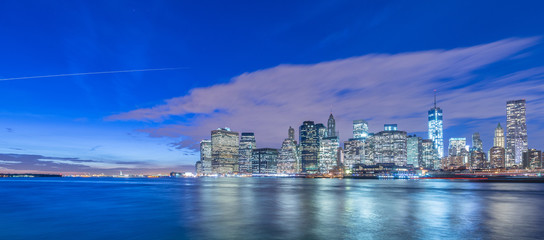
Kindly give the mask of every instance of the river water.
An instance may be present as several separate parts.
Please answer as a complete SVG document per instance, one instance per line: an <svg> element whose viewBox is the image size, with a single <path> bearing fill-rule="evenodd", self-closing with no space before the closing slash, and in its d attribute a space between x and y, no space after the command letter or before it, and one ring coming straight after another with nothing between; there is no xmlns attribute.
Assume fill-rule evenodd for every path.
<svg viewBox="0 0 544 240"><path fill-rule="evenodd" d="M489 183L443 180L387 180L331 179L251 178L148 179L84 178L46 178L24 179L6 178L0 180L0 239L525 239L544 238L544 184L534 183Z"/></svg>

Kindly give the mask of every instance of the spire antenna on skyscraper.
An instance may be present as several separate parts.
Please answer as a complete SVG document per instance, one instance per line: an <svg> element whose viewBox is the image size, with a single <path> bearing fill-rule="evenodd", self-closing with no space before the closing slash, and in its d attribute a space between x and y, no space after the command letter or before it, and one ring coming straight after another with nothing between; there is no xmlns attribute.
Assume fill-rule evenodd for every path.
<svg viewBox="0 0 544 240"><path fill-rule="evenodd" d="M434 108L436 108L436 89L434 89Z"/></svg>

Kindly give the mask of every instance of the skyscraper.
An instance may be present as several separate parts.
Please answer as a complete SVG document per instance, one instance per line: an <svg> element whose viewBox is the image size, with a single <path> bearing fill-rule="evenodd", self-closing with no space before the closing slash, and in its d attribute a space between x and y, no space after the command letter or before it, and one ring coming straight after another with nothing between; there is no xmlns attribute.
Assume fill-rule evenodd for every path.
<svg viewBox="0 0 544 240"><path fill-rule="evenodd" d="M259 149L254 149L252 152L252 156L251 160L252 166L252 172L255 174L277 174L277 166L278 150L270 148L261 148Z"/></svg>
<svg viewBox="0 0 544 240"><path fill-rule="evenodd" d="M332 113L331 113L328 119L327 126L327 137L336 137L337 134L336 133L335 120Z"/></svg>
<svg viewBox="0 0 544 240"><path fill-rule="evenodd" d="M463 152L466 151L466 138L450 138L449 140L449 144L448 155L453 156L458 156L462 155Z"/></svg>
<svg viewBox="0 0 544 240"><path fill-rule="evenodd" d="M443 114L441 109L436 106L436 93L435 91L434 100L434 107L428 111L428 129L429 139L433 140L434 146L437 150L439 159L440 157L441 159L444 155L443 132Z"/></svg>
<svg viewBox="0 0 544 240"><path fill-rule="evenodd" d="M320 143L319 130L320 130L313 121L304 121L299 130L300 143L301 153L301 164L302 172L307 173L317 173L318 167L318 156Z"/></svg>
<svg viewBox="0 0 544 240"><path fill-rule="evenodd" d="M499 147L505 148L505 144L504 131L500 124L499 122L495 130L494 139L494 145L492 146Z"/></svg>
<svg viewBox="0 0 544 240"><path fill-rule="evenodd" d="M332 171L336 165L337 167L338 156L338 152L339 142L337 137L325 137L320 140L320 148L318 159L318 165L320 173L328 173L331 169Z"/></svg>
<svg viewBox="0 0 544 240"><path fill-rule="evenodd" d="M533 169L542 168L542 151L534 149L529 149L523 153L523 167L527 169Z"/></svg>
<svg viewBox="0 0 544 240"><path fill-rule="evenodd" d="M419 162L421 162L422 152L421 154L422 148L422 138L414 135L415 136L408 136L407 141L407 164L415 167L419 167Z"/></svg>
<svg viewBox="0 0 544 240"><path fill-rule="evenodd" d="M489 151L489 160L490 168L504 168L505 166L505 150L503 147L497 146L493 146Z"/></svg>
<svg viewBox="0 0 544 240"><path fill-rule="evenodd" d="M353 138L359 140L363 140L367 138L368 136L368 123L364 120L354 120L353 123Z"/></svg>
<svg viewBox="0 0 544 240"><path fill-rule="evenodd" d="M220 128L211 132L211 145L212 165L212 169L213 173L222 174L229 174L233 173L238 172L239 148L239 133L231 131L229 128Z"/></svg>
<svg viewBox="0 0 544 240"><path fill-rule="evenodd" d="M506 163L507 167L515 165L521 166L522 162L522 158L523 152L527 151L528 144L527 141L526 113L526 100L514 100L507 102L507 115L506 150Z"/></svg>
<svg viewBox="0 0 544 240"><path fill-rule="evenodd" d="M211 144L211 140L202 140L200 143L200 160L202 168L202 172L200 172L204 175L207 175L212 174L212 159L211 148L212 148Z"/></svg>
<svg viewBox="0 0 544 240"><path fill-rule="evenodd" d="M254 133L250 132L243 132L245 133L241 133L241 137L239 147L239 172L242 173L251 173L252 170L251 163L252 150L256 148L256 142Z"/></svg>
<svg viewBox="0 0 544 240"><path fill-rule="evenodd" d="M363 163L362 161L364 157L364 142L365 141L353 138L346 141L344 143L344 166L346 166L346 168L350 168L354 165Z"/></svg>
<svg viewBox="0 0 544 240"><path fill-rule="evenodd" d="M438 155L436 148L434 148L434 144L433 140L429 139L423 139L421 144L422 146L421 155L421 161L418 166L429 169L438 169L439 167L439 159L437 155Z"/></svg>
<svg viewBox="0 0 544 240"><path fill-rule="evenodd" d="M373 149L374 153L374 159L375 163L394 163L398 166L405 166L407 162L407 135L405 131L400 131L384 131L377 133L372 136L372 140L374 145Z"/></svg>
<svg viewBox="0 0 544 240"><path fill-rule="evenodd" d="M324 173L328 173L331 169L332 171L336 165L337 167L338 156L339 138L338 140L336 129L334 116L333 118L332 112L328 119L326 132L325 136L320 136L320 145L318 159L318 164L319 172ZM316 124L317 127L320 128L320 124Z"/></svg>
<svg viewBox="0 0 544 240"><path fill-rule="evenodd" d="M277 162L277 172L284 174L292 174L300 172L300 158L297 143L294 137L294 129L291 127L289 127L288 136L283 142L279 154Z"/></svg>
<svg viewBox="0 0 544 240"><path fill-rule="evenodd" d="M472 142L473 148L472 146L472 151L476 151L481 152L483 151L483 143L478 132L477 132L472 135Z"/></svg>

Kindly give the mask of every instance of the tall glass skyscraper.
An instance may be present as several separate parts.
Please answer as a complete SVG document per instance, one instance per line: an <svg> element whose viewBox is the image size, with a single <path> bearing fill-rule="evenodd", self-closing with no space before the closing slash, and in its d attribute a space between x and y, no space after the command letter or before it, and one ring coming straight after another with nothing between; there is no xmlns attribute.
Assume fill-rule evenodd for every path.
<svg viewBox="0 0 544 240"><path fill-rule="evenodd" d="M239 150L239 133L231 131L229 128L220 128L211 132L211 147L212 165L212 169L213 173L222 174L230 174L238 172Z"/></svg>
<svg viewBox="0 0 544 240"><path fill-rule="evenodd" d="M514 100L507 102L507 119L506 142L506 163L507 167L515 165L521 166L522 160L523 152L527 150L528 146L527 137L526 114L526 100Z"/></svg>
<svg viewBox="0 0 544 240"><path fill-rule="evenodd" d="M483 151L483 143L480 137L480 136L479 132L477 132L472 135L472 145L473 145L471 150L474 151Z"/></svg>
<svg viewBox="0 0 544 240"><path fill-rule="evenodd" d="M444 156L443 132L443 113L441 109L436 106L436 94L435 92L434 101L434 107L428 111L428 130L429 137L433 142L436 149L438 153L438 157L441 158Z"/></svg>
<svg viewBox="0 0 544 240"><path fill-rule="evenodd" d="M307 173L317 173L318 167L318 156L320 143L320 139L319 132L321 129L321 127L316 125L313 121L304 121L299 130L300 143L301 151L301 162L302 172Z"/></svg>
<svg viewBox="0 0 544 240"><path fill-rule="evenodd" d="M201 174L206 175L212 174L212 156L211 149L212 147L211 140L202 140L200 143L200 161L202 165L202 170Z"/></svg>
<svg viewBox="0 0 544 240"><path fill-rule="evenodd" d="M422 138L414 135L412 136L408 136L407 141L407 164L415 167L419 167L419 163L421 162L422 150Z"/></svg>
<svg viewBox="0 0 544 240"><path fill-rule="evenodd" d="M251 173L252 169L251 162L252 151L256 148L256 142L254 133L250 132L243 132L242 134L241 132L241 137L239 145L239 172L242 173Z"/></svg>

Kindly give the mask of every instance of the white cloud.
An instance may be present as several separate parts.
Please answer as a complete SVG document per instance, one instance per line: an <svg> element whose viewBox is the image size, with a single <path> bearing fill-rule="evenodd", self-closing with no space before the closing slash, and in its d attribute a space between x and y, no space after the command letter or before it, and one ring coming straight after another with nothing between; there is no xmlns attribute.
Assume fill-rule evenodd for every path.
<svg viewBox="0 0 544 240"><path fill-rule="evenodd" d="M512 56L537 43L538 38L508 39L471 47L448 50L436 50L396 54L374 54L307 65L282 65L237 76L229 83L194 89L187 95L166 100L165 104L110 116L107 120L134 120L159 122L172 116L190 114L197 114L196 118L188 124L166 125L159 128L142 130L153 136L188 137L183 144L189 145L209 136L210 130L227 125L236 131L255 131L259 147L269 146L278 147L286 136L289 125L297 128L305 119L325 123L331 108L336 118L342 140L351 137L351 121L357 119L370 119L371 130L379 131L384 123L398 123L400 129L414 132L426 130L426 111L432 106L432 90L438 88L440 103L448 119L445 124L457 124L457 120L465 118L492 118L504 113L505 99L524 97L528 99L538 97L537 92L542 90L543 84L539 78L544 72L542 68L529 69L500 78L472 83L474 71Z"/></svg>

